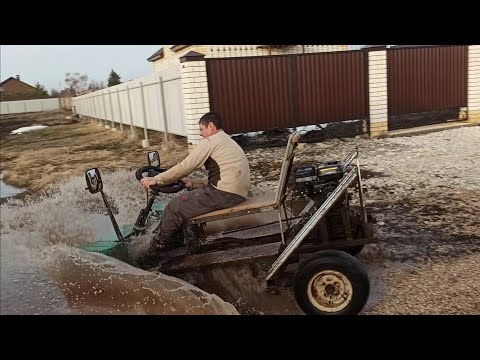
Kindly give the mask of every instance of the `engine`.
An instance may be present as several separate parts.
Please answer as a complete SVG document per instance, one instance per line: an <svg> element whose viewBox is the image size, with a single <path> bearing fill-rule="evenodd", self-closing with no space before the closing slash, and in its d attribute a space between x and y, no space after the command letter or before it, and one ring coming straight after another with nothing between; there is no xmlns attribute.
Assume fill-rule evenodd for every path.
<svg viewBox="0 0 480 360"><path fill-rule="evenodd" d="M317 198L318 194L327 193L327 195L336 188L339 182L343 178L346 168L345 161L331 161L326 163L318 165L306 165L299 167L294 171L295 189L300 192L303 193L312 198Z"/></svg>
<svg viewBox="0 0 480 360"><path fill-rule="evenodd" d="M306 165L296 168L293 175L295 182L295 190L307 196L315 201L316 209L320 206L337 187L343 177L348 165L345 161L330 161L323 164L315 165ZM341 208L344 204L344 198L339 200L327 214L326 219L330 239L340 238L344 238L345 231L342 218ZM318 228L316 231L312 232L312 236L316 236L321 232Z"/></svg>

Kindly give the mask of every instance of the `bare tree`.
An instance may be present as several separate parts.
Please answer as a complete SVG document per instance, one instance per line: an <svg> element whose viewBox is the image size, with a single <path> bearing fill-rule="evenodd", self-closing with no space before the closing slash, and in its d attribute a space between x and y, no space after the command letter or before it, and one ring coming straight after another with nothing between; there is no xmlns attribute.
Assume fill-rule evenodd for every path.
<svg viewBox="0 0 480 360"><path fill-rule="evenodd" d="M99 82L95 80L91 80L88 86L88 89L97 90L99 90L105 88L104 82Z"/></svg>
<svg viewBox="0 0 480 360"><path fill-rule="evenodd" d="M87 88L88 76L86 75L81 75L78 73L66 73L65 76L65 82L67 86L68 89L73 90L77 93L86 89Z"/></svg>
<svg viewBox="0 0 480 360"><path fill-rule="evenodd" d="M88 86L88 89L96 90L100 89L99 87L99 83L97 81L93 80L91 80Z"/></svg>

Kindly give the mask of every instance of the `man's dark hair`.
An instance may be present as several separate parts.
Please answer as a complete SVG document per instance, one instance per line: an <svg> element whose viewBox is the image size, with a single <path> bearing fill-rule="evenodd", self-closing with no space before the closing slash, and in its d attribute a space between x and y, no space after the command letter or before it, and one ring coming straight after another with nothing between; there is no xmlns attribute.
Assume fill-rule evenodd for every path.
<svg viewBox="0 0 480 360"><path fill-rule="evenodd" d="M211 121L214 125L215 125L217 129L222 129L222 119L220 115L218 113L214 112L208 112L201 117L199 121L199 124L203 124L206 128Z"/></svg>

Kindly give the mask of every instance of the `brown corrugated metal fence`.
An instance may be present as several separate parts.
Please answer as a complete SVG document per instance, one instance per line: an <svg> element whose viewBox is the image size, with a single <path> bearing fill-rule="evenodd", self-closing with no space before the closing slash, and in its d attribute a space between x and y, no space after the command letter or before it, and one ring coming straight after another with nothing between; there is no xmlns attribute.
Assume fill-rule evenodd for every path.
<svg viewBox="0 0 480 360"><path fill-rule="evenodd" d="M225 120L225 130L230 133L237 133L299 126L365 118L368 117L366 53L358 51L278 56L207 59L206 60L211 111L218 111Z"/></svg>
<svg viewBox="0 0 480 360"><path fill-rule="evenodd" d="M342 52L319 54L312 56L297 56L298 77L298 125L305 125L334 122L364 118L368 118L368 98L366 53L357 51Z"/></svg>
<svg viewBox="0 0 480 360"><path fill-rule="evenodd" d="M291 106L290 96L291 88L291 79L289 75L289 56L275 56L272 57L207 59L207 71L210 101L210 110L219 112L225 120L224 127L227 132L232 133L246 132L269 129L274 127L283 128L290 126Z"/></svg>
<svg viewBox="0 0 480 360"><path fill-rule="evenodd" d="M395 115L424 112L433 110L467 106L467 92L468 46L437 46L435 47L423 47L388 49L387 55L388 87L388 107L389 115Z"/></svg>

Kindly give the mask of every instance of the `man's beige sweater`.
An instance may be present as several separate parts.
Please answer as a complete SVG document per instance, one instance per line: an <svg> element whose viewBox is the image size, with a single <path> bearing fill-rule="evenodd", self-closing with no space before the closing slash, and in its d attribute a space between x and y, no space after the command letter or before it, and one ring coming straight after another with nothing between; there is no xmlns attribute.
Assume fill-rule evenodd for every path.
<svg viewBox="0 0 480 360"><path fill-rule="evenodd" d="M162 173L155 176L155 182L161 186L172 183L187 176L204 165L208 172L208 181L218 189L223 191L240 195L246 198L250 187L250 172L248 160L242 148L227 134L222 129L215 134L201 140L191 153L181 162L170 169Z"/></svg>

